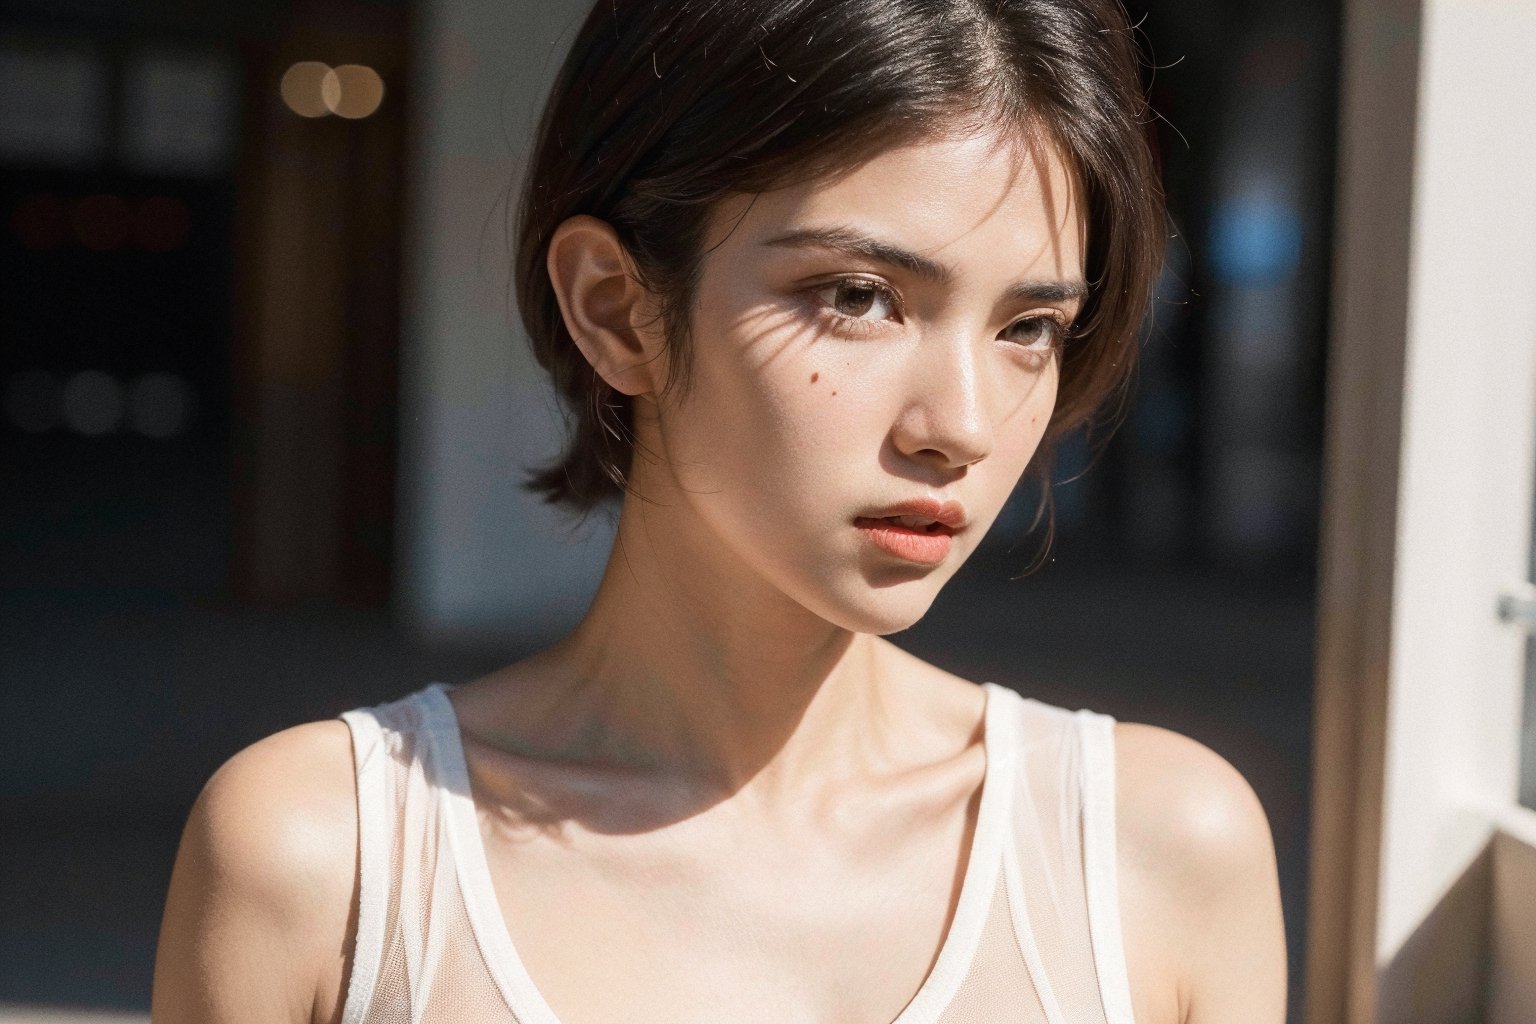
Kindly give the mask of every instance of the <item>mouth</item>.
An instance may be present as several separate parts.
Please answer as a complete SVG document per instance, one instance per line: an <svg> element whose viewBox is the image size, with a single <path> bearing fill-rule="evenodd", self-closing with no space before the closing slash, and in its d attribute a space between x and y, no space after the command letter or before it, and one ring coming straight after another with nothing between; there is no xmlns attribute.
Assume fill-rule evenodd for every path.
<svg viewBox="0 0 1536 1024"><path fill-rule="evenodd" d="M950 550L954 528L941 522L920 516L903 515L882 517L857 517L854 522L864 536L878 549L889 555L910 562L926 565L936 565L944 561Z"/></svg>
<svg viewBox="0 0 1536 1024"><path fill-rule="evenodd" d="M859 517L859 522L881 520L915 530L933 532L935 527L940 527L951 533L958 532L967 525L967 516L964 506L957 500L941 500L934 496L921 496L873 510L873 514Z"/></svg>
<svg viewBox="0 0 1536 1024"><path fill-rule="evenodd" d="M933 534L940 533L951 535L955 532L954 528L936 520L921 516L911 515L880 517L857 517L854 523L862 528L891 528L921 534Z"/></svg>
<svg viewBox="0 0 1536 1024"><path fill-rule="evenodd" d="M965 510L961 502L924 495L876 510L884 515L868 515L856 517L854 523L864 537L883 553L908 562L932 566L943 562L950 553L953 535L965 528L967 521Z"/></svg>
<svg viewBox="0 0 1536 1024"><path fill-rule="evenodd" d="M954 528L949 527L936 519L931 519L927 516L883 516L878 519L866 519L865 522L884 522L911 530L917 533L954 533Z"/></svg>

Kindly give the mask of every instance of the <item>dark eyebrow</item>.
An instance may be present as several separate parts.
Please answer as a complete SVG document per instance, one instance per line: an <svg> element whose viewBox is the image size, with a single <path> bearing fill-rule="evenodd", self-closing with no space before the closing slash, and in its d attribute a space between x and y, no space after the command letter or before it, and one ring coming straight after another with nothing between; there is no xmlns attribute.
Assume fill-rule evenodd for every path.
<svg viewBox="0 0 1536 1024"><path fill-rule="evenodd" d="M794 230L767 240L761 244L778 247L816 247L828 249L847 255L862 257L902 268L930 283L948 284L954 276L949 268L931 259L846 228L833 227Z"/></svg>
<svg viewBox="0 0 1536 1024"><path fill-rule="evenodd" d="M846 228L801 228L769 239L760 244L776 247L818 247L832 250L846 255L865 258L903 269L930 283L947 284L953 281L954 272L946 265L900 247ZM1081 280L1024 282L1009 286L1004 297L1010 300L1060 302L1086 298L1088 294L1087 284Z"/></svg>

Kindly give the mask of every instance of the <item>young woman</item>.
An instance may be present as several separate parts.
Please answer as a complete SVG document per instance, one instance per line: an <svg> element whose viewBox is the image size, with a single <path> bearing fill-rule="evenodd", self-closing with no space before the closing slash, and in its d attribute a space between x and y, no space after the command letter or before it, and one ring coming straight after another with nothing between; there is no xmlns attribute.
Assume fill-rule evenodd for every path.
<svg viewBox="0 0 1536 1024"><path fill-rule="evenodd" d="M547 109L525 187L518 258L519 300L533 344L575 417L571 447L534 485L577 511L620 500L617 544L591 609L571 634L535 656L463 686L432 685L390 703L286 730L239 753L212 777L190 816L167 902L153 994L156 1022L839 1024L1277 1024L1284 1018L1285 958L1272 839L1251 788L1222 758L1187 738L957 678L881 639L915 623L978 543L1026 469L1123 386L1160 256L1163 223L1130 29L1116 0L600 0L580 30Z"/></svg>

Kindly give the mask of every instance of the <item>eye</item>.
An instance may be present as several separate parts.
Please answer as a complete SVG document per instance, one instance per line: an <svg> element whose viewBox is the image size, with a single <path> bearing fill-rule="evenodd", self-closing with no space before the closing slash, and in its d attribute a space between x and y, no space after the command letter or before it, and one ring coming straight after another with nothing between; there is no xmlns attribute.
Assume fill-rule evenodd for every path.
<svg viewBox="0 0 1536 1024"><path fill-rule="evenodd" d="M1005 334L1011 340L1031 350L1050 351L1064 343L1071 334L1071 326L1064 318L1051 315L1038 315L1019 320L1006 329Z"/></svg>
<svg viewBox="0 0 1536 1024"><path fill-rule="evenodd" d="M866 322L872 326L876 322L889 319L897 313L897 302L895 294L889 287L872 280L859 278L844 278L816 288L812 293L840 318Z"/></svg>

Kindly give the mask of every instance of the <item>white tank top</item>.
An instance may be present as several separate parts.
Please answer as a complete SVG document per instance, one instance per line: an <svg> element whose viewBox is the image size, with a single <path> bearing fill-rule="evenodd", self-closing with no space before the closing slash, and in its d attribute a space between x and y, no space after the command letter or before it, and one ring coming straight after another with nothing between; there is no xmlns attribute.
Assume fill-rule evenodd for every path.
<svg viewBox="0 0 1536 1024"><path fill-rule="evenodd" d="M983 739L986 763L975 830L954 917L929 975L894 1024L1133 1024L1117 896L1115 845L1113 720L1104 714L1056 708L988 682ZM492 888L457 722L446 684L436 683L396 701L341 714L351 729L357 777L360 841L357 937L342 1019L345 1024L561 1024L527 972L511 939Z"/></svg>

